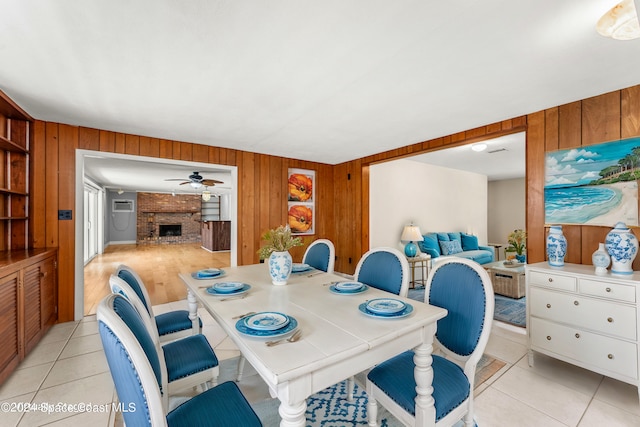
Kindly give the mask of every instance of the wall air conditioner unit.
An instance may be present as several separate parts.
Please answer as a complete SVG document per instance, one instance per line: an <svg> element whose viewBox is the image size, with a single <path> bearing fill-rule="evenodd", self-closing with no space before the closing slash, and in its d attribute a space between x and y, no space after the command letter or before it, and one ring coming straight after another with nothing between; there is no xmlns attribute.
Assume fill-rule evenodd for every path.
<svg viewBox="0 0 640 427"><path fill-rule="evenodd" d="M133 212L134 210L134 201L132 200L120 199L113 199L112 202L112 212Z"/></svg>

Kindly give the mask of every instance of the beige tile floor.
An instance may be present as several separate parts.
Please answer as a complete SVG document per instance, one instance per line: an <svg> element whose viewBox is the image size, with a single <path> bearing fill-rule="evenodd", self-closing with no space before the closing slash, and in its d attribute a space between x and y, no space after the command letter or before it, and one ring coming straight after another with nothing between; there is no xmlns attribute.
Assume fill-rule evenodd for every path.
<svg viewBox="0 0 640 427"><path fill-rule="evenodd" d="M507 363L505 367L476 390L476 417L479 427L541 426L548 427L576 426L583 427L640 426L640 409L637 388L541 355L536 355L534 368L527 365L525 335L518 329L495 323L486 353ZM1 405L0 426L60 426L69 427L90 425L94 427L121 425L121 418L109 405L116 397L98 334L95 316L89 316L79 321L55 325L0 389L0 402L9 404L9 409L23 408L27 403L31 409L37 404L45 404L50 411L6 412L7 405ZM222 362L221 381L232 378L239 352L207 313L201 313L204 325L203 331ZM268 390L257 374L248 365L240 387L250 402L257 402L268 397ZM186 302L182 301L154 307L156 313L186 307ZM81 408L69 406L59 409L56 403L79 404L91 404L92 411L79 412Z"/></svg>

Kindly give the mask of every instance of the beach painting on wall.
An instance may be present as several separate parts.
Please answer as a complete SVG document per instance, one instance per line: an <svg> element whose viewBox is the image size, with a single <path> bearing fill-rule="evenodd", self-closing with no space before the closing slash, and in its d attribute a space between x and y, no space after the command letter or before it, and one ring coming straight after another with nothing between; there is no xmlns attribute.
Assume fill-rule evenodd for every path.
<svg viewBox="0 0 640 427"><path fill-rule="evenodd" d="M547 153L545 161L545 223L550 224L572 224L612 226L620 220L629 226L638 226L638 188L637 181L640 177L640 138L632 138L618 141Z"/></svg>

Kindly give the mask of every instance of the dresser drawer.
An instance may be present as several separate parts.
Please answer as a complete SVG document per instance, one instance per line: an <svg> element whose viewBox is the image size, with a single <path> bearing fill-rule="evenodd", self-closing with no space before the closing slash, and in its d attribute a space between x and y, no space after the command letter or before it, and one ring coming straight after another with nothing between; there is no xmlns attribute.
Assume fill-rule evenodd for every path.
<svg viewBox="0 0 640 427"><path fill-rule="evenodd" d="M534 350L539 349L567 357L576 361L580 364L586 364L589 369L595 369L601 372L608 372L626 376L634 379L638 379L637 347L635 343L623 341L563 325L556 324L542 319L533 318L529 324L531 345Z"/></svg>
<svg viewBox="0 0 640 427"><path fill-rule="evenodd" d="M576 278L550 273L534 271L531 271L527 274L530 285L534 285L569 291L576 291Z"/></svg>
<svg viewBox="0 0 640 427"><path fill-rule="evenodd" d="M537 317L567 324L579 328L591 330L627 339L636 340L637 331L636 320L636 310L634 306L625 305L613 302L575 295L567 294L535 287L530 289L529 297L530 313L531 317Z"/></svg>
<svg viewBox="0 0 640 427"><path fill-rule="evenodd" d="M601 281L586 279L579 279L579 290L581 294L596 296L616 300L634 303L636 302L636 290L635 286L619 284Z"/></svg>

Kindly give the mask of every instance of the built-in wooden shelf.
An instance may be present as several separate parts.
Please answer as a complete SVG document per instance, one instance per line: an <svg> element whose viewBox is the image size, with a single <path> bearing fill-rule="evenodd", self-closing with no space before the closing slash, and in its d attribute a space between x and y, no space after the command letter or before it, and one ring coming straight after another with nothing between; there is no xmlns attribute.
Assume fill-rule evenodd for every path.
<svg viewBox="0 0 640 427"><path fill-rule="evenodd" d="M28 153L28 150L16 144L3 136L0 135L0 150L10 151L11 152Z"/></svg>
<svg viewBox="0 0 640 427"><path fill-rule="evenodd" d="M28 194L29 193L18 191L16 191L4 188L0 188L0 193L3 194L15 195L22 196L27 196Z"/></svg>

